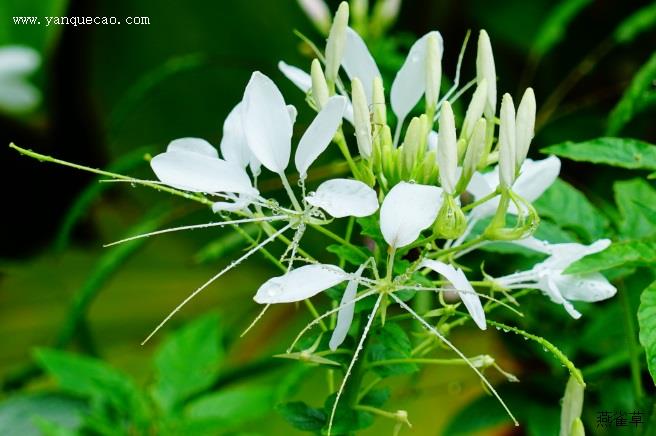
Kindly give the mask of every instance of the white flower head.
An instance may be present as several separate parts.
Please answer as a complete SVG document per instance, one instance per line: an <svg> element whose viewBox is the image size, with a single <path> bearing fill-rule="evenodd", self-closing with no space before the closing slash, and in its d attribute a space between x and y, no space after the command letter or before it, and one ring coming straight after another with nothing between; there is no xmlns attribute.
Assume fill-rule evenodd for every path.
<svg viewBox="0 0 656 436"><path fill-rule="evenodd" d="M564 271L568 266L587 255L599 252L607 248L610 244L610 240L606 239L599 240L590 245L584 245L576 243L551 244L531 238L515 242L519 245L548 254L549 258L537 264L530 270L513 274L495 279L501 286L511 289L520 288L531 288L538 289L550 297L552 301L562 305L573 318L578 318L582 315L573 306L569 300L578 301L595 302L610 298L616 293L616 289L601 273L577 274L565 274Z"/></svg>

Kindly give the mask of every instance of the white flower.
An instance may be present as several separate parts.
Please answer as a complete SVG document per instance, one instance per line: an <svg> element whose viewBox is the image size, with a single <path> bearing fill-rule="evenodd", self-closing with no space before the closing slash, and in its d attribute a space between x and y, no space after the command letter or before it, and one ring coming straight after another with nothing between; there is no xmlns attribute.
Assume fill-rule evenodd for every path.
<svg viewBox="0 0 656 436"><path fill-rule="evenodd" d="M496 283L507 289L516 289L527 288L538 289L550 297L553 302L563 305L569 314L577 320L581 315L568 300L592 302L600 301L614 296L617 290L601 273L577 274L564 274L564 270L573 263L587 255L599 252L607 248L611 242L607 239L598 240L590 245L586 245L575 243L550 244L531 237L514 243L550 255L547 259L537 264L530 270L509 275L495 279Z"/></svg>
<svg viewBox="0 0 656 436"><path fill-rule="evenodd" d="M344 54L341 65L349 78L353 80L357 78L361 81L368 105L372 104L373 88L373 82L376 77L382 77L373 57L370 53L365 43L356 31L349 27L347 30L347 36Z"/></svg>
<svg viewBox="0 0 656 436"><path fill-rule="evenodd" d="M560 160L553 155L545 159L536 161L527 158L522 165L520 173L512 187L514 192L531 203L538 198L551 186L558 176L560 169ZM473 195L476 201L495 191L499 183L499 166L495 166L492 171L485 173L475 172L466 190ZM494 215L499 202L498 196L474 208L471 214L472 218L481 219ZM517 209L512 201L507 212L517 215Z"/></svg>
<svg viewBox="0 0 656 436"><path fill-rule="evenodd" d="M18 46L5 46L0 49L0 108L12 112L24 112L33 109L38 103L40 99L40 94L38 90L26 80L26 77L34 72L40 64L40 56L36 51L28 47Z"/></svg>

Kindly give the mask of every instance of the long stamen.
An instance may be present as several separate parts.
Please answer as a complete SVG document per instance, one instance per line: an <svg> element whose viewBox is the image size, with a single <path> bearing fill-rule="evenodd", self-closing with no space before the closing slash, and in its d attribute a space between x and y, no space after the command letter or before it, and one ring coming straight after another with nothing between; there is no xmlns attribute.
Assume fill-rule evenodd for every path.
<svg viewBox="0 0 656 436"><path fill-rule="evenodd" d="M246 335L255 325L262 317L272 304L267 304L259 313L247 328L240 334L240 338Z"/></svg>
<svg viewBox="0 0 656 436"><path fill-rule="evenodd" d="M401 286L402 289L406 290L422 291L445 292L455 292L459 294L473 294L478 296L478 297L492 301L504 307L513 312L519 316L523 317L524 316L521 312L504 302L492 296L476 292L472 292L467 290L461 290L449 288L435 288L417 287L413 287Z"/></svg>
<svg viewBox="0 0 656 436"><path fill-rule="evenodd" d="M247 252L237 260L232 262L226 267L198 288L180 303L146 338L140 345L144 345L151 338L185 305L192 299L217 279L230 270L242 262L291 227L292 225L288 224L277 231L253 248Z"/></svg>
<svg viewBox="0 0 656 436"><path fill-rule="evenodd" d="M364 341L365 341L374 319L381 301L384 294L380 293L373 308L356 349L352 359L348 367L336 396L332 409L327 432L328 436L330 436L333 422L336 411L339 401L347 382L353 367L364 345Z"/></svg>
<svg viewBox="0 0 656 436"><path fill-rule="evenodd" d="M205 224L189 225L165 229L133 236L117 241L103 245L104 248L109 247L137 239L153 236L161 234L179 231L215 227L220 227L228 225L266 221L268 222L285 219L285 216L280 215L278 216L251 218L230 221L203 223Z"/></svg>
<svg viewBox="0 0 656 436"><path fill-rule="evenodd" d="M510 417L514 422L516 427L520 425L506 404L488 380L463 353L433 327L420 316L411 308L391 292L391 297L403 308L419 321L424 327L436 336L451 349L461 358L467 362L467 363L490 391L497 399Z"/></svg>
<svg viewBox="0 0 656 436"><path fill-rule="evenodd" d="M372 295L377 291L371 290L337 307L326 312L320 316L314 319L307 325L306 325L296 337L291 345L287 348L287 353L289 353L293 350L297 343L306 332L315 325L317 325L320 321L344 308Z"/></svg>

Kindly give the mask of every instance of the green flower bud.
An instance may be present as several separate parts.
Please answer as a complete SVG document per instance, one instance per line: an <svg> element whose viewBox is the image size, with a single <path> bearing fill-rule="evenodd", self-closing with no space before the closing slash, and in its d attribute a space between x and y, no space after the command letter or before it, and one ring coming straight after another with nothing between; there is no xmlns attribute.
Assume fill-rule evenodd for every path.
<svg viewBox="0 0 656 436"><path fill-rule="evenodd" d="M458 183L457 192L462 192L467 186L473 174L476 170L484 153L485 145L485 138L487 124L485 118L480 118L476 124L474 125L473 132L467 146L463 163L463 170L460 179Z"/></svg>
<svg viewBox="0 0 656 436"><path fill-rule="evenodd" d="M315 58L312 62L311 67L312 93L317 110L320 110L325 105L329 98L329 92L327 83L319 60Z"/></svg>
<svg viewBox="0 0 656 436"><path fill-rule="evenodd" d="M373 84L372 102L373 108L373 121L374 125L378 125L382 126L387 124L386 119L387 112L384 91L382 79L378 76L375 76Z"/></svg>
<svg viewBox="0 0 656 436"><path fill-rule="evenodd" d="M435 233L441 237L447 239L455 239L462 235L467 225L467 221L465 216L461 209L456 202L453 196L445 192L443 196L443 202L436 221L434 229Z"/></svg>
<svg viewBox="0 0 656 436"><path fill-rule="evenodd" d="M534 135L534 131L536 111L536 105L535 96L532 88L528 88L525 92L520 103L517 111L516 126L516 171L518 172L528 153L530 145Z"/></svg>
<svg viewBox="0 0 656 436"><path fill-rule="evenodd" d="M466 111L465 118L462 125L460 139L463 139L468 142L474 130L474 126L483 114L486 102L487 90L487 80L483 78L473 94L469 105Z"/></svg>
<svg viewBox="0 0 656 436"><path fill-rule="evenodd" d="M427 113L432 117L435 112L435 108L438 102L441 79L441 65L442 55L440 43L435 35L431 34L428 37L426 45L426 88L425 92L426 108Z"/></svg>
<svg viewBox="0 0 656 436"><path fill-rule="evenodd" d="M496 75L494 59L489 36L485 30L481 30L479 36L478 42L476 63L477 79L479 85L485 79L487 87L485 108L484 112L486 119L493 119L496 112L496 101L497 97L496 82Z"/></svg>
<svg viewBox="0 0 656 436"><path fill-rule="evenodd" d="M361 156L366 159L370 159L372 152L372 133L369 109L366 96L361 82L358 78L354 78L352 82L352 97L355 131L356 139L359 151Z"/></svg>
<svg viewBox="0 0 656 436"><path fill-rule="evenodd" d="M516 173L516 143L515 112L514 105L510 95L505 93L502 100L500 115L499 146L499 169L500 185L505 188L509 188L514 184Z"/></svg>
<svg viewBox="0 0 656 436"><path fill-rule="evenodd" d="M326 62L325 71L325 76L331 88L337 79L346 41L346 30L348 25L349 13L349 8L348 3L343 1L340 4L334 18L327 41L325 53Z"/></svg>

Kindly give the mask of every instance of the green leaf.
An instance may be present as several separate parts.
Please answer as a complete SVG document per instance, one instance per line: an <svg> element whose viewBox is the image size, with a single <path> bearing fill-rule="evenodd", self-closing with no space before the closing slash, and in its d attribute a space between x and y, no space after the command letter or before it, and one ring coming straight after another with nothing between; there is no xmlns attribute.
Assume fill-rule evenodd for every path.
<svg viewBox="0 0 656 436"><path fill-rule="evenodd" d="M376 328L372 333L370 339L370 344L368 349L369 355L369 359L371 363L393 359L409 358L411 356L412 344L406 333L398 324L391 322L386 322L384 326ZM417 364L411 363L393 363L382 366L373 366L372 368L375 373L381 377L387 377L395 375L412 373L418 370Z"/></svg>
<svg viewBox="0 0 656 436"><path fill-rule="evenodd" d="M638 71L634 76L631 82L618 103L613 109L609 116L606 134L611 135L617 135L628 122L636 115L655 101L654 96L654 80L656 80L656 52L649 59Z"/></svg>
<svg viewBox="0 0 656 436"><path fill-rule="evenodd" d="M544 19L543 23L538 31L531 51L539 58L548 52L564 38L566 29L568 25L576 16L579 12L592 2L592 0L563 0L551 9L548 14Z"/></svg>
<svg viewBox="0 0 656 436"><path fill-rule="evenodd" d="M283 417L287 421L295 428L303 431L316 432L320 431L328 419L323 410L311 407L303 402L289 402L277 406L276 409Z"/></svg>
<svg viewBox="0 0 656 436"><path fill-rule="evenodd" d="M547 217L551 219L561 227L572 229L587 242L591 242L603 236L604 231L608 224L607 220L599 210L589 202L581 192L563 180L557 179L554 183L534 204L541 217Z"/></svg>
<svg viewBox="0 0 656 436"><path fill-rule="evenodd" d="M352 265L359 266L365 262L368 257L362 253L370 253L369 250L364 247L359 247L358 246L359 250L353 246L332 244L325 249L330 252L336 254L340 260L347 262Z"/></svg>
<svg viewBox="0 0 656 436"><path fill-rule="evenodd" d="M7 436L38 436L42 434L35 419L45 420L52 424L72 430L77 429L82 423L83 417L87 410L86 402L63 394L40 393L36 394L21 394L15 395L0 404L0 434Z"/></svg>
<svg viewBox="0 0 656 436"><path fill-rule="evenodd" d="M216 379L219 365L224 355L224 351L221 345L221 335L218 316L213 313L194 321L172 334L163 344L158 351L155 360L157 375L157 381L153 391L155 397L162 408L166 410L170 410L193 394L197 393L211 386Z"/></svg>
<svg viewBox="0 0 656 436"><path fill-rule="evenodd" d="M186 426L190 426L198 429L203 428L205 431L239 425L262 417L269 413L274 406L275 388L268 386L244 386L238 388L212 393L190 403L185 409L184 413Z"/></svg>
<svg viewBox="0 0 656 436"><path fill-rule="evenodd" d="M640 9L621 22L615 30L613 36L618 43L628 43L634 40L640 33L651 30L656 24L656 3L652 3Z"/></svg>
<svg viewBox="0 0 656 436"><path fill-rule="evenodd" d="M653 266L656 262L656 241L648 241L634 240L618 243L614 243L605 250L601 252L589 255L570 265L564 272L568 274L585 274L605 270L622 266Z"/></svg>
<svg viewBox="0 0 656 436"><path fill-rule="evenodd" d="M656 205L656 190L651 187L649 183L642 179L632 179L632 180L616 182L613 186L616 202L622 218L619 224L619 228L622 235L632 238L639 238L653 236L656 232L656 221L654 218L654 213L650 211L649 205Z"/></svg>
<svg viewBox="0 0 656 436"><path fill-rule="evenodd" d="M603 137L577 143L570 141L540 149L543 153L556 155L577 161L590 162L631 169L643 169L656 170L656 146L636 139L609 137Z"/></svg>
<svg viewBox="0 0 656 436"><path fill-rule="evenodd" d="M656 384L656 280L644 290L641 295L640 304L638 311L639 335L639 339L645 350L648 368L653 380Z"/></svg>
<svg viewBox="0 0 656 436"><path fill-rule="evenodd" d="M389 388L384 388L380 389L372 389L360 400L360 404L368 405L379 408L383 406L389 399L391 394Z"/></svg>
<svg viewBox="0 0 656 436"><path fill-rule="evenodd" d="M336 435L347 435L354 434L358 431L373 425L373 417L370 413L356 410L349 407L348 402L342 397L336 408L332 425L331 434ZM326 400L324 406L324 412L328 418L332 411L337 394L331 394ZM328 426L327 421L322 430L322 434L327 434Z"/></svg>
<svg viewBox="0 0 656 436"><path fill-rule="evenodd" d="M146 407L140 392L128 377L99 360L75 354L54 350L40 349L35 352L35 357L44 370L55 378L64 391L111 405L114 409L128 416L133 416L136 420L146 416Z"/></svg>

